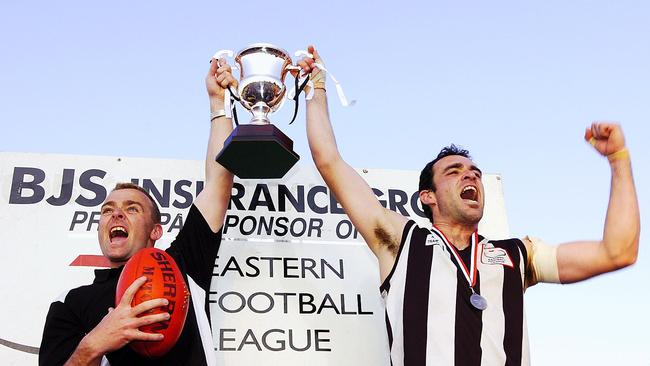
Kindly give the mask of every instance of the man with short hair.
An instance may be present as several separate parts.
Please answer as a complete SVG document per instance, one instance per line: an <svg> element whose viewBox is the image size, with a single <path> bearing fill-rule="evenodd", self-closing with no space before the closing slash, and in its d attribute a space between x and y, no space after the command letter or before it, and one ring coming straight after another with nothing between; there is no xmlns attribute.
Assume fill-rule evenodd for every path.
<svg viewBox="0 0 650 366"><path fill-rule="evenodd" d="M213 60L205 81L210 101L211 123L205 166L205 182L203 190L196 198L178 235L166 251L174 258L183 273L191 294L190 307L182 333L174 347L163 357L156 359L144 358L126 346L133 341L159 341L164 335L140 331L138 327L170 319L168 311L152 315L144 315L149 310L160 307L165 308L168 303L167 299L151 299L132 308L131 301L138 288L145 283L146 277L139 278L126 290L120 304L115 305L116 285L124 264L140 249L152 247L163 234L160 212L156 203L146 190L132 183L119 183L102 204L98 232L98 239L103 255L109 260L111 268L96 270L93 283L69 291L51 304L46 321L39 356L39 365L59 365L213 365L215 358L209 321L207 297L214 265L221 239L221 231L233 184L233 175L214 160L232 130L232 123L224 112L224 89L237 84L230 72L230 67L221 60Z"/></svg>
<svg viewBox="0 0 650 366"><path fill-rule="evenodd" d="M313 159L320 173L378 260L390 347L391 365L529 365L527 335L523 307L523 294L526 288L540 282L572 283L633 264L637 257L640 227L638 206L629 155L620 126L612 123L594 123L585 131L585 138L597 152L608 159L611 170L611 189L603 236L600 240L573 242L552 246L531 238L499 240L489 240L478 233L478 224L483 214L485 193L480 169L473 163L468 152L453 145L442 150L436 159L427 164L421 173L419 187L420 200L433 225L429 228L418 227L414 221L381 206L371 188L340 156L328 114L324 72L316 64L323 64L317 51L311 45L308 50L314 56L299 61L302 70L309 73L314 89L313 98L307 102L307 134Z"/></svg>

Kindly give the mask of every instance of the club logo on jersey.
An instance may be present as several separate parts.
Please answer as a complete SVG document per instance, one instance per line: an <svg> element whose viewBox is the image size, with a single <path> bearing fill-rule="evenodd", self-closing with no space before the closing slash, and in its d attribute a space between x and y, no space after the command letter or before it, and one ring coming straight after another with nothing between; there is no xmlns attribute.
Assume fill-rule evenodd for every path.
<svg viewBox="0 0 650 366"><path fill-rule="evenodd" d="M438 245L442 246L443 244L441 240L438 236L431 234L429 234L426 239L425 245L428 246L434 245Z"/></svg>
<svg viewBox="0 0 650 366"><path fill-rule="evenodd" d="M488 243L483 246L481 257L481 263L491 265L499 265L508 266L512 268L514 267L512 260L506 250L500 248L494 247L492 244Z"/></svg>

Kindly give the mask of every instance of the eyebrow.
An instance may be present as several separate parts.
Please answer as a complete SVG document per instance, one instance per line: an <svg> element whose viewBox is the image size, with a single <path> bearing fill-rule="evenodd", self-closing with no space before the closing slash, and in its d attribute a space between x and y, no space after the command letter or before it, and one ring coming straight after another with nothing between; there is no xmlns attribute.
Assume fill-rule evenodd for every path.
<svg viewBox="0 0 650 366"><path fill-rule="evenodd" d="M123 202L125 206L134 205L134 204L138 206L143 209L144 209L144 207L140 202L131 200L127 200ZM116 202L112 201L107 201L100 207L100 211L102 209L106 206L114 206Z"/></svg>
<svg viewBox="0 0 650 366"><path fill-rule="evenodd" d="M455 169L459 169L463 167L463 164L461 163L455 163L448 166L443 169L443 173L445 173L450 170Z"/></svg>
<svg viewBox="0 0 650 366"><path fill-rule="evenodd" d="M131 200L126 200L125 202L124 200L125 206L134 205L140 206L141 208L145 208L144 207L140 202Z"/></svg>
<svg viewBox="0 0 650 366"><path fill-rule="evenodd" d="M454 163L444 168L443 173L445 173L450 170L455 169L459 169L463 167L463 164L461 163ZM477 172L482 176L483 173L482 172L476 165L471 165L468 170L472 170Z"/></svg>

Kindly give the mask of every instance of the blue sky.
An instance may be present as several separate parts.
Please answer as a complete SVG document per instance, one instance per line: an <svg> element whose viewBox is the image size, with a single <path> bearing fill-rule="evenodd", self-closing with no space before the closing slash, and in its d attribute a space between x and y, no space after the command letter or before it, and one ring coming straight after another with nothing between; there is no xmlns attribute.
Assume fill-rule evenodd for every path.
<svg viewBox="0 0 650 366"><path fill-rule="evenodd" d="M351 165L361 168L419 169L444 145L454 142L469 148L483 171L502 174L512 235L537 235L552 243L600 237L609 191L609 166L581 139L585 128L594 120L614 120L622 123L632 155L644 229L648 227L643 215L648 204L650 149L645 141L650 132L650 7L645 1L403 1L345 1L290 3L250 1L246 2L58 2L30 1L0 4L0 69L0 151L193 159L203 159L209 112L203 82L210 56L218 49L239 49L253 42L272 42L292 52L316 43L328 67L343 84L349 97L359 100L355 107L344 109L330 98L331 114L341 152ZM570 286L538 285L526 294L531 350L535 364L650 364L646 330L650 324L643 305L650 302L646 282L650 277L645 235L642 231L640 259L635 267ZM286 125L289 107L271 118L292 138L304 164L311 164L304 132L304 114L291 127Z"/></svg>

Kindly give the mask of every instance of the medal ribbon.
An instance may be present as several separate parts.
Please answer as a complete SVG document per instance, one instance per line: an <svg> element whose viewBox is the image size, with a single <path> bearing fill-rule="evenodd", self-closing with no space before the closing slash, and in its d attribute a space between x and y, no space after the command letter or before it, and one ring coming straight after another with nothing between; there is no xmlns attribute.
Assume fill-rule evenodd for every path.
<svg viewBox="0 0 650 366"><path fill-rule="evenodd" d="M468 269L457 250L450 242L444 234L440 230L433 226L432 231L438 235L447 247L452 254L456 260L456 262L460 264L460 268L465 277L469 285L472 290L476 282L477 263L478 241L478 234L476 231L471 235L470 242L471 249L470 264L470 268Z"/></svg>

